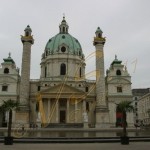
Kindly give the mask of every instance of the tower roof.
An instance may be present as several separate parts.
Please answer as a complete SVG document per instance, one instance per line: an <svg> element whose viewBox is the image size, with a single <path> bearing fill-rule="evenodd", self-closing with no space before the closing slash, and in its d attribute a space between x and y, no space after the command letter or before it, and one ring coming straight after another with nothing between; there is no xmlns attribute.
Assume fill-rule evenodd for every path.
<svg viewBox="0 0 150 150"><path fill-rule="evenodd" d="M117 64L121 64L123 62L117 59L117 55L115 55L115 59L114 60L111 64L112 65Z"/></svg>
<svg viewBox="0 0 150 150"><path fill-rule="evenodd" d="M4 58L3 61L4 59L4 63L13 64L15 64L14 60L11 58L11 53L9 53L8 58Z"/></svg>

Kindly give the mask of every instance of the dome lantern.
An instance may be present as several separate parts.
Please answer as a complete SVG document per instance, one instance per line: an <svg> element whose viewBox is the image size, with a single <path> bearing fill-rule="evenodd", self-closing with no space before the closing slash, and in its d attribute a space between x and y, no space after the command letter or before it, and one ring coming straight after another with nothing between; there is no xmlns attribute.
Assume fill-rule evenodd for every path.
<svg viewBox="0 0 150 150"><path fill-rule="evenodd" d="M68 29L69 27L65 19L65 17L63 17L63 19L59 27L61 35L62 34L67 34L68 33Z"/></svg>

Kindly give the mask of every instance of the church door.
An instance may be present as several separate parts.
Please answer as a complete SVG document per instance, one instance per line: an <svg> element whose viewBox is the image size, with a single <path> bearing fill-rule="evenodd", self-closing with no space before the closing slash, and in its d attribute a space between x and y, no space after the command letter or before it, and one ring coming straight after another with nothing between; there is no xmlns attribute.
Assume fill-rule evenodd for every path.
<svg viewBox="0 0 150 150"><path fill-rule="evenodd" d="M63 98L62 98L60 99L59 100L59 122L62 123L66 123L66 117L67 103L67 99Z"/></svg>
<svg viewBox="0 0 150 150"><path fill-rule="evenodd" d="M64 110L60 110L60 123L66 123L66 111Z"/></svg>

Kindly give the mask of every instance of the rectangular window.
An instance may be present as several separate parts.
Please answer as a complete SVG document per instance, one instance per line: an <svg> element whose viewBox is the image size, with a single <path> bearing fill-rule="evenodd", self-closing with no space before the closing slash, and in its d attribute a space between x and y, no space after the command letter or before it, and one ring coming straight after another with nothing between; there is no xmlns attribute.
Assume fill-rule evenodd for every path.
<svg viewBox="0 0 150 150"><path fill-rule="evenodd" d="M88 88L87 86L85 89L85 90L87 93L89 89Z"/></svg>
<svg viewBox="0 0 150 150"><path fill-rule="evenodd" d="M38 91L40 91L40 88L42 87L38 86Z"/></svg>
<svg viewBox="0 0 150 150"><path fill-rule="evenodd" d="M8 86L2 86L2 91L8 91Z"/></svg>
<svg viewBox="0 0 150 150"><path fill-rule="evenodd" d="M122 93L122 87L117 87L117 91L118 93Z"/></svg>

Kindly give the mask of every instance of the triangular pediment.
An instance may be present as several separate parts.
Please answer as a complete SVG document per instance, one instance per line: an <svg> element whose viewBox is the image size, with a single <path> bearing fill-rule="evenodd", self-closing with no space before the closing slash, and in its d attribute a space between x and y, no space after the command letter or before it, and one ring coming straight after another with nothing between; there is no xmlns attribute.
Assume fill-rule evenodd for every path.
<svg viewBox="0 0 150 150"><path fill-rule="evenodd" d="M131 81L127 80L129 79L121 78L112 78L106 82L109 84L131 84Z"/></svg>
<svg viewBox="0 0 150 150"><path fill-rule="evenodd" d="M61 93L68 94L66 93L71 94L81 94L86 93L74 87L69 86L69 85L64 84L60 84L55 86L54 86L44 90L41 90L41 93L45 94L43 93L47 94L45 93L49 94L48 93L50 94L51 93L57 93L55 94Z"/></svg>
<svg viewBox="0 0 150 150"><path fill-rule="evenodd" d="M17 82L17 79L14 78L10 76L5 76L7 75L3 76L5 75L1 76L0 77L0 83L7 83L14 82L12 83Z"/></svg>

